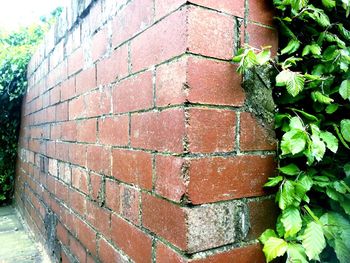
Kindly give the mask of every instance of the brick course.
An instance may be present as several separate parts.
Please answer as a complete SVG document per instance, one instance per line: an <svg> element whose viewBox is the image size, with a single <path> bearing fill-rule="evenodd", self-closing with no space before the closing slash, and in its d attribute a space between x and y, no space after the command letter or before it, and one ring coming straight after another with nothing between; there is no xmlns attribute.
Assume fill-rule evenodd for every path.
<svg viewBox="0 0 350 263"><path fill-rule="evenodd" d="M245 262L259 263L265 260L256 239L265 228L273 224L275 206L269 193L262 187L268 177L274 173L274 158L275 144L272 135L258 119L251 113L237 68L230 60L238 46L245 41L254 46L271 45L277 51L277 38L267 1L215 0L130 0L114 1L110 0L84 1L72 0L69 6L33 56L28 67L28 90L23 102L15 194L16 203L34 232L45 240L53 258L62 262L147 262L168 263Z"/></svg>

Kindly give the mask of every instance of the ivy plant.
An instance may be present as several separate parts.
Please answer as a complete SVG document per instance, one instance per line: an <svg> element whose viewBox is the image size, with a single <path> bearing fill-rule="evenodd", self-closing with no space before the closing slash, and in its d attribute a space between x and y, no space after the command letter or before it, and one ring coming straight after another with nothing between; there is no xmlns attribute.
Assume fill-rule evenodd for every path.
<svg viewBox="0 0 350 263"><path fill-rule="evenodd" d="M7 203L11 200L15 175L15 171L17 152L17 145L20 123L22 98L27 86L27 66L32 54L44 35L56 18L62 12L62 8L56 8L48 18L41 18L41 23L22 28L16 31L8 33L0 29L0 122L0 204Z"/></svg>
<svg viewBox="0 0 350 263"><path fill-rule="evenodd" d="M276 72L273 82L274 99L276 104L275 123L276 135L279 142L277 155L278 171L264 186L276 188L276 202L280 210L275 229L268 229L259 237L268 263L278 257L282 257L288 262L335 262L350 263L350 85L350 0L273 0L277 15L276 19L280 35L280 49L275 59L271 60L269 46L258 49L245 45L232 60L239 64L238 71L244 75L244 71L272 65Z"/></svg>

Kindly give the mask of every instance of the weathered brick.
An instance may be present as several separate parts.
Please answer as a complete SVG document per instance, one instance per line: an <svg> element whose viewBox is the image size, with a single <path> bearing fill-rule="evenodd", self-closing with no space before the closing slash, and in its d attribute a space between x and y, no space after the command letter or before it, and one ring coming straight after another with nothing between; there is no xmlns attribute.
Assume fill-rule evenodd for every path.
<svg viewBox="0 0 350 263"><path fill-rule="evenodd" d="M110 158L111 154L109 149L99 146L92 145L94 146L87 146L87 167L99 173L103 173L104 174L109 175L111 170L111 163Z"/></svg>
<svg viewBox="0 0 350 263"><path fill-rule="evenodd" d="M261 123L250 113L246 112L240 113L240 149L243 151L266 150L276 150L276 143L273 132L271 127L263 127Z"/></svg>
<svg viewBox="0 0 350 263"><path fill-rule="evenodd" d="M90 119L86 120L82 120L78 122L77 123L77 141L82 142L90 143L94 143L96 142L97 126L97 120L95 119Z"/></svg>
<svg viewBox="0 0 350 263"><path fill-rule="evenodd" d="M71 54L68 58L68 76L69 76L79 71L83 68L84 64L84 53L82 48L79 48Z"/></svg>
<svg viewBox="0 0 350 263"><path fill-rule="evenodd" d="M109 239L110 237L110 221L111 213L107 210L89 201L87 203L87 208L86 219L101 233L107 238Z"/></svg>
<svg viewBox="0 0 350 263"><path fill-rule="evenodd" d="M274 9L272 2L271 2L267 0L249 0L249 20L267 25L273 25Z"/></svg>
<svg viewBox="0 0 350 263"><path fill-rule="evenodd" d="M151 24L153 20L153 0L134 0L119 11L117 17L116 15L113 21L113 47L117 46L131 38L131 37Z"/></svg>
<svg viewBox="0 0 350 263"><path fill-rule="evenodd" d="M82 216L84 216L86 212L86 201L85 196L78 192L73 190L70 190L69 193L69 204L71 208Z"/></svg>
<svg viewBox="0 0 350 263"><path fill-rule="evenodd" d="M227 263L231 262L248 263L262 263L266 262L266 260L263 253L262 252L260 245L256 244L252 244L254 245L249 245L245 247L235 248L226 252L223 252L208 256L206 258L198 259L192 259L194 260L190 263Z"/></svg>
<svg viewBox="0 0 350 263"><path fill-rule="evenodd" d="M72 167L72 186L86 194L89 194L88 183L88 175L86 170L76 167Z"/></svg>
<svg viewBox="0 0 350 263"><path fill-rule="evenodd" d="M103 56L108 50L110 43L109 44L108 28L109 27L105 26L97 32L92 38L92 40L91 53L93 62L94 62Z"/></svg>
<svg viewBox="0 0 350 263"><path fill-rule="evenodd" d="M87 147L86 145L78 144L69 144L69 161L74 164L82 166L86 166L87 158Z"/></svg>
<svg viewBox="0 0 350 263"><path fill-rule="evenodd" d="M275 165L273 156L262 156L244 155L246 156L224 157L218 157L194 159L190 161L188 195L192 203L196 204L220 201L252 196L259 196L265 194L263 187L268 178L274 174ZM210 184L207 183L209 180Z"/></svg>
<svg viewBox="0 0 350 263"><path fill-rule="evenodd" d="M180 207L169 202L155 197L145 193L142 196L142 222L143 226L171 242L173 244L181 249L186 249L187 247L186 213ZM159 224L160 221L163 224Z"/></svg>
<svg viewBox="0 0 350 263"><path fill-rule="evenodd" d="M150 237L139 229L116 216L112 214L111 227L112 239L115 244L119 247L127 254L131 257L130 258L137 262L151 262L152 252L152 241Z"/></svg>
<svg viewBox="0 0 350 263"><path fill-rule="evenodd" d="M161 151L176 152L182 152L184 148L183 143L185 132L185 120L184 111L180 109L171 109L159 112L149 112L131 115L131 146Z"/></svg>
<svg viewBox="0 0 350 263"><path fill-rule="evenodd" d="M141 34L131 41L131 59L133 72L139 71L183 53L186 51L187 44L186 24L187 10L183 9L172 14L164 19ZM162 35L158 33L162 31ZM149 41L151 39L154 41Z"/></svg>
<svg viewBox="0 0 350 263"><path fill-rule="evenodd" d="M190 7L188 17L188 50L191 52L212 57L223 59L231 59L233 56L234 34L234 19L228 16L209 10L196 7Z"/></svg>
<svg viewBox="0 0 350 263"><path fill-rule="evenodd" d="M110 89L106 88L104 89L95 91L84 96L85 102L85 107L86 117L93 117L102 115L107 114L111 112L111 94Z"/></svg>
<svg viewBox="0 0 350 263"><path fill-rule="evenodd" d="M63 102L59 104L58 104L55 106L56 110L56 121L65 121L69 119L68 110L68 104L67 102Z"/></svg>
<svg viewBox="0 0 350 263"><path fill-rule="evenodd" d="M72 77L64 81L61 85L61 100L64 101L72 98L73 97L74 97L76 91L75 84L75 77Z"/></svg>
<svg viewBox="0 0 350 263"><path fill-rule="evenodd" d="M100 238L98 242L99 244L99 250L98 255L99 253L99 258L101 261L102 262L115 262L126 263L127 261L121 254L121 253L116 250L111 244L104 239Z"/></svg>
<svg viewBox="0 0 350 263"><path fill-rule="evenodd" d="M90 195L92 199L97 201L98 200L103 196L101 196L102 192L102 176L93 172L91 172L90 175L90 183L91 187Z"/></svg>
<svg viewBox="0 0 350 263"><path fill-rule="evenodd" d="M139 186L144 189L152 189L152 158L151 154L139 151L121 150L116 149L112 151L113 162L112 167L112 174L115 178L124 182L129 183L135 184Z"/></svg>
<svg viewBox="0 0 350 263"><path fill-rule="evenodd" d="M188 60L188 75L187 79L188 83L188 100L195 103L200 103L220 105L242 106L244 104L245 96L243 88L241 86L241 76L236 71L236 66L229 63L191 57Z"/></svg>
<svg viewBox="0 0 350 263"><path fill-rule="evenodd" d="M109 84L113 82L118 79L120 79L127 76L129 67L128 56L128 48L126 44L111 52L113 53L109 57L102 60L97 63L97 85L104 85Z"/></svg>
<svg viewBox="0 0 350 263"><path fill-rule="evenodd" d="M56 226L56 234L58 239L63 245L68 246L69 242L69 235L67 230L59 221Z"/></svg>
<svg viewBox="0 0 350 263"><path fill-rule="evenodd" d="M181 158L169 156L164 156L158 155L156 158L156 170L155 189L157 193L164 197L176 202L180 202L186 191L186 184L184 176L185 170L185 164L183 159Z"/></svg>
<svg viewBox="0 0 350 263"><path fill-rule="evenodd" d="M69 122L65 122L60 126L61 130L61 139L65 141L76 141L77 139L77 127L76 122L72 121L67 121Z"/></svg>
<svg viewBox="0 0 350 263"><path fill-rule="evenodd" d="M129 140L129 117L126 115L122 116L108 117L100 119L99 118L98 127L99 130L98 133L99 142L103 144L117 146L125 146L128 144Z"/></svg>
<svg viewBox="0 0 350 263"><path fill-rule="evenodd" d="M203 109L197 108L189 109L189 124L187 129L189 145L189 150L192 152L206 153L215 152L229 152L234 150L235 132L236 122L235 120L236 116L235 112L224 110Z"/></svg>
<svg viewBox="0 0 350 263"><path fill-rule="evenodd" d="M89 226L84 222L77 218L75 218L74 222L74 226L77 237L92 255L96 255L97 254L96 245L96 232Z"/></svg>
<svg viewBox="0 0 350 263"><path fill-rule="evenodd" d="M55 87L49 91L50 97L50 103L51 105L59 103L61 99L61 93L60 86L57 86ZM41 108L40 106L39 108Z"/></svg>
<svg viewBox="0 0 350 263"><path fill-rule="evenodd" d="M152 73L151 71L147 71L129 79L127 79L117 84L113 89L113 111L116 113L125 112L129 112L138 110L151 108L153 104L153 94Z"/></svg>
<svg viewBox="0 0 350 263"><path fill-rule="evenodd" d="M168 247L162 243L160 242L158 242L156 248L156 262L159 263L185 263L189 262L180 255L173 250Z"/></svg>
<svg viewBox="0 0 350 263"><path fill-rule="evenodd" d="M85 104L84 99L81 95L80 97L74 99L70 101L69 102L69 120L72 120L86 116L85 115Z"/></svg>
<svg viewBox="0 0 350 263"><path fill-rule="evenodd" d="M82 71L76 75L76 94L80 94L91 90L97 86L96 77L96 67L94 66L92 67L91 67Z"/></svg>
<svg viewBox="0 0 350 263"><path fill-rule="evenodd" d="M132 187L121 185L120 190L121 213L122 216L137 225L141 224L140 223L139 211L140 205L140 195L139 191Z"/></svg>
<svg viewBox="0 0 350 263"><path fill-rule="evenodd" d="M272 46L272 55L276 55L277 54L278 42L278 32L274 29L269 28L255 24L251 23L248 23L247 29L249 40L248 44L254 47L259 48L260 48L264 46Z"/></svg>
<svg viewBox="0 0 350 263"><path fill-rule="evenodd" d="M84 248L79 242L78 240L71 236L70 237L70 250L80 263L81 262L85 262L86 260L86 252Z"/></svg>
<svg viewBox="0 0 350 263"><path fill-rule="evenodd" d="M120 187L118 183L109 179L107 179L106 182L106 191L105 195L106 201L106 206L115 212L119 214L120 212Z"/></svg>

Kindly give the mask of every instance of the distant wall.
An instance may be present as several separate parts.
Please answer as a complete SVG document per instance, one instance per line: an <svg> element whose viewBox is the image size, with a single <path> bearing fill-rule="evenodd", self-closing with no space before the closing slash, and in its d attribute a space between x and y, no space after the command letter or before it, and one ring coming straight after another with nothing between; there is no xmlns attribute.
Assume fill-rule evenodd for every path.
<svg viewBox="0 0 350 263"><path fill-rule="evenodd" d="M274 203L261 186L274 171L274 145L267 132L251 113L236 67L229 62L235 51L244 41L254 46L272 45L276 48L277 36L271 25L271 8L262 0L120 0L72 1L32 58L28 69L29 87L23 103L23 108L15 199L18 206L38 236L44 240L53 257L64 262L223 262L255 263L264 262L264 258L256 238L273 220Z"/></svg>

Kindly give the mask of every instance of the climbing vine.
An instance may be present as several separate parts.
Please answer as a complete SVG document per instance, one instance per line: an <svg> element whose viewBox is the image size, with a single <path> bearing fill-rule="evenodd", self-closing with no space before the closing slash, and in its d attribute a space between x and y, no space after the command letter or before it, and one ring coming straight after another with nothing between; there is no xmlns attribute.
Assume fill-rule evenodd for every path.
<svg viewBox="0 0 350 263"><path fill-rule="evenodd" d="M278 163L278 173L269 179L265 186L276 188L276 201L281 211L276 224L276 228L267 230L259 237L268 263L278 257L283 257L288 262L336 262L345 263L350 262L350 89L350 0L274 0L274 5L277 11L276 19L280 35L280 49L275 60L270 59L270 47L258 49L247 46L239 50L233 61L239 64L238 71L243 74L248 70L255 70L272 65L275 71L273 82L273 94L276 105L275 120L276 135L279 141L277 157Z"/></svg>
<svg viewBox="0 0 350 263"><path fill-rule="evenodd" d="M21 108L22 98L27 86L27 66L32 54L44 35L63 10L57 7L48 18L42 17L40 23L8 33L0 29L0 204L5 203L10 201L13 190L17 151L17 145L20 122Z"/></svg>

